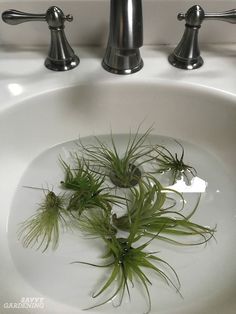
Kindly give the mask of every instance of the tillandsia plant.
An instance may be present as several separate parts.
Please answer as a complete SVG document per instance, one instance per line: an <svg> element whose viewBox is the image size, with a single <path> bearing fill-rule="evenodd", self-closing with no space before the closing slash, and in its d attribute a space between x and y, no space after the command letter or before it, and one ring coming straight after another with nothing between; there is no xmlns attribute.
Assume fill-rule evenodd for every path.
<svg viewBox="0 0 236 314"><path fill-rule="evenodd" d="M105 242L107 250L106 254L102 257L108 262L100 265L79 261L73 262L101 268L106 268L110 269L110 274L105 282L97 292L93 294L93 299L106 294L111 287L113 290L107 298L100 303L88 308L91 309L103 305L117 298L119 302L118 306L122 304L125 293L131 298L130 291L130 286L134 287L137 282L142 285L146 293L148 301L148 307L145 313L149 313L151 310L151 299L149 291L149 286L153 284L145 273L145 269L151 271L160 278L165 281L168 285L172 285L181 296L179 291L180 287L180 282L177 274L171 265L162 259L156 256L156 252L146 252L145 250L155 236L151 239L143 244L139 245L134 244L140 239L140 236L136 236L135 228L130 230L130 235L126 238L120 238L113 235L107 238L102 235L101 236ZM173 273L170 275L166 274L167 271ZM164 270L162 270L162 265Z"/></svg>
<svg viewBox="0 0 236 314"><path fill-rule="evenodd" d="M185 164L184 159L184 149L182 145L177 141L175 139L175 141L180 147L182 152L181 153L180 158L177 153L173 153L165 147L161 145L156 145L153 149L156 154L154 160L157 164L157 168L155 172L156 173L170 173L171 177L171 184L175 184L178 179L184 178L185 182L188 184L190 184L191 179L197 175L197 172L195 168L187 164Z"/></svg>
<svg viewBox="0 0 236 314"><path fill-rule="evenodd" d="M32 247L36 246L37 249L42 249L43 252L47 250L50 244L52 249L56 249L58 245L59 241L60 229L66 229L69 225L67 220L68 216L68 212L66 209L66 198L65 194L60 194L56 195L53 191L43 189L44 193L44 199L39 205L37 212L24 222L21 225L18 233L19 237L22 241L24 247Z"/></svg>
<svg viewBox="0 0 236 314"><path fill-rule="evenodd" d="M61 163L64 169L65 173L65 177L64 181L61 181L62 187L66 189L71 191L67 208L70 213L74 215L80 216L84 210L98 207L99 208L110 211L113 204L117 204L121 202L121 198L115 195L111 194L110 190L106 185L104 187L105 177L95 173L91 171L88 165L85 161L80 159L76 153L75 158L75 168L72 170L71 166L61 159Z"/></svg>
<svg viewBox="0 0 236 314"><path fill-rule="evenodd" d="M138 188L135 187L131 189L131 196L130 201L127 202L127 213L123 216L117 218L116 214L113 215L113 223L117 228L128 232L130 229L135 227L137 234L140 234L148 236L153 236L154 234L158 234L157 238L174 244L189 245L199 245L207 242L213 237L215 230L214 228L205 227L190 221L190 219L195 213L199 203L200 196L197 203L189 215L184 216L177 207L173 198L172 203L173 204L167 205L168 193L173 193L182 198L182 203L184 206L184 200L182 195L174 190L162 187L158 180L149 175L146 181L140 181ZM175 236L195 237L195 242L185 242L177 241Z"/></svg>
<svg viewBox="0 0 236 314"><path fill-rule="evenodd" d="M80 229L85 235L97 238L101 238L105 241L111 238L117 234L117 228L114 227L112 223L112 213L108 211L101 210L100 208L95 208L88 211L84 211L81 215L79 220L78 225Z"/></svg>
<svg viewBox="0 0 236 314"><path fill-rule="evenodd" d="M152 130L152 128L147 129L145 133L140 135L139 132L139 127L137 131L134 135L130 134L128 142L124 153L121 155L118 151L113 135L111 133L111 145L105 144L100 139L95 137L97 145L84 145L80 141L80 146L85 154L86 158L88 159L92 166L101 170L103 174L110 177L110 179L114 185L123 188L128 188L136 185L140 180L142 175L140 167L145 163L154 158L150 156L153 148L149 145L145 143L148 137Z"/></svg>

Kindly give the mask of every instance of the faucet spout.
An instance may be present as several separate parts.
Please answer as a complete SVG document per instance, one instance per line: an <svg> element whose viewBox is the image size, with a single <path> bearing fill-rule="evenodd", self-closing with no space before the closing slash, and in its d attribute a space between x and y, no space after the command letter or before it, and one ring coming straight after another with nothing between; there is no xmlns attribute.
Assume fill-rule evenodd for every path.
<svg viewBox="0 0 236 314"><path fill-rule="evenodd" d="M106 52L103 61L103 67L108 71L117 74L130 74L139 71L143 67L143 63L139 49L143 44L143 28L142 5L142 0L110 0L110 24L109 37Z"/></svg>

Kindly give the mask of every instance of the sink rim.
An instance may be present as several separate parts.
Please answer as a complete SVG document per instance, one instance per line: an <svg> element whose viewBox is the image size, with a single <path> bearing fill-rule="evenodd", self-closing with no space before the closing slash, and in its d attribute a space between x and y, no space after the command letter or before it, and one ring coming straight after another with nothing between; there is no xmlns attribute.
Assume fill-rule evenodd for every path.
<svg viewBox="0 0 236 314"><path fill-rule="evenodd" d="M71 83L63 80L58 80L50 84L42 90L39 83L27 84L16 84L23 87L21 88L26 91L21 94L16 96L8 97L2 101L5 104L0 106L0 116L5 113L5 111L11 108L31 99L62 90L66 90L71 88L92 87L103 87L118 86L118 87L122 85L126 87L135 85L142 86L155 86L174 89L178 89L179 88L188 91L188 92L192 90L194 93L198 93L208 95L215 97L215 96L225 98L230 101L235 101L236 105L236 92L234 93L225 90L199 83L193 82L175 81L168 79L162 79L146 78L142 79L139 77L135 77L131 79L125 76L120 79L119 81L108 78L93 82L80 81ZM7 89L9 84L5 84L5 89Z"/></svg>

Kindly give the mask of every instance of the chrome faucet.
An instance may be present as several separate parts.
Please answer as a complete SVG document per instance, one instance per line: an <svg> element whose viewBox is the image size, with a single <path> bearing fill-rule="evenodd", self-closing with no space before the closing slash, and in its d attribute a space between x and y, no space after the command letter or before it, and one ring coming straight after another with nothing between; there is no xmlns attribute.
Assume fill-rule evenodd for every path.
<svg viewBox="0 0 236 314"><path fill-rule="evenodd" d="M12 25L17 25L25 22L34 21L47 21L51 34L51 42L49 51L48 56L45 61L45 65L48 69L56 71L64 71L69 70L74 68L78 65L80 60L75 54L73 50L69 44L66 38L64 31L64 22L67 21L71 22L74 18L70 15L65 16L61 9L55 6L52 6L47 10L46 14L32 14L19 11L15 10L8 10L2 13L2 18L5 23Z"/></svg>
<svg viewBox="0 0 236 314"><path fill-rule="evenodd" d="M110 0L110 26L108 43L102 64L105 70L117 74L130 74L139 71L143 67L143 63L139 49L143 44L143 28L142 5L142 0Z"/></svg>
<svg viewBox="0 0 236 314"><path fill-rule="evenodd" d="M182 13L178 13L178 20L185 20L185 31L181 40L173 52L169 57L169 62L174 66L178 68L190 70L200 68L203 64L203 60L200 54L198 39L199 30L204 20L217 20L226 22L236 24L236 8L228 11L216 13L205 13L202 7L198 5L194 5L188 10L186 14Z"/></svg>

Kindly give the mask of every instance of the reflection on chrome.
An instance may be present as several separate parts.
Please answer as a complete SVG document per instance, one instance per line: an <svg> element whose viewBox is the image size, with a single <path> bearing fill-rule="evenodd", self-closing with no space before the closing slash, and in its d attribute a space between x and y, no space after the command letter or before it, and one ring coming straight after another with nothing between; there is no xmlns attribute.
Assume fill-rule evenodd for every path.
<svg viewBox="0 0 236 314"><path fill-rule="evenodd" d="M191 180L191 184L190 185L186 185L186 184L183 177L174 184L175 185L169 186L168 187L168 188L173 189L179 192L190 193L204 193L206 190L208 183L202 179L196 176Z"/></svg>
<svg viewBox="0 0 236 314"><path fill-rule="evenodd" d="M14 83L10 83L9 85L8 83L8 88L10 92L13 96L17 96L21 94L22 94L23 90L23 87L21 85Z"/></svg>

